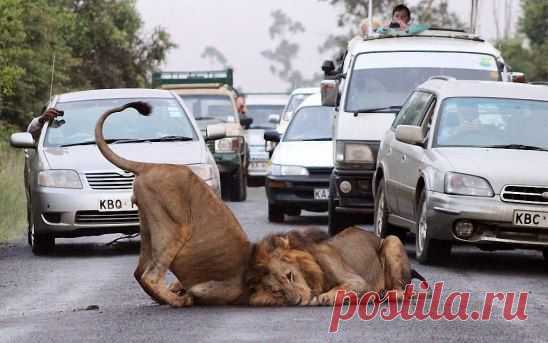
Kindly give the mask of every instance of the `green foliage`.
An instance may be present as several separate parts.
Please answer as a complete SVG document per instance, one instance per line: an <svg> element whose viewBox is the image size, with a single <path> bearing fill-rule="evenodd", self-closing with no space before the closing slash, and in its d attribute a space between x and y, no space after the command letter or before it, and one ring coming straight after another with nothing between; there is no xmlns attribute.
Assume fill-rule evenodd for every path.
<svg viewBox="0 0 548 343"><path fill-rule="evenodd" d="M55 55L55 69L53 87L53 93L94 88L138 87L145 86L150 75L165 58L168 50L174 47L166 31L158 27L147 37L141 33L142 22L136 9L134 0L0 0L0 100L0 118L24 127L33 114L48 102L52 75L52 62Z"/></svg>
<svg viewBox="0 0 548 343"><path fill-rule="evenodd" d="M519 31L515 37L497 42L497 46L500 50L507 63L511 66L514 71L524 72L528 81L544 81L548 80L548 19L548 2L536 0L521 0L522 12L522 16L519 21L520 25Z"/></svg>

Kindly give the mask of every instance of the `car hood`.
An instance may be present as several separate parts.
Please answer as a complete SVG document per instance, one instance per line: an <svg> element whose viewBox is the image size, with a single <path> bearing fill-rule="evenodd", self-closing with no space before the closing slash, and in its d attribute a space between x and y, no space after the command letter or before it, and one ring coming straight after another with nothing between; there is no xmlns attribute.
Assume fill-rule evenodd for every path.
<svg viewBox="0 0 548 343"><path fill-rule="evenodd" d="M276 148L272 158L272 164L291 165L310 167L333 167L333 141L299 141L297 142L281 142Z"/></svg>
<svg viewBox="0 0 548 343"><path fill-rule="evenodd" d="M187 165L191 164L206 163L207 158L201 142L156 142L154 143L132 143L109 145L114 152L129 160L153 163L159 163L182 164ZM51 169L71 169L83 172L90 171L113 170L113 166L100 152L96 145L87 145L85 146L59 147L44 148L44 153Z"/></svg>
<svg viewBox="0 0 548 343"><path fill-rule="evenodd" d="M265 145L264 134L265 130L263 129L248 129L246 132L247 141L249 145L258 145L263 146Z"/></svg>
<svg viewBox="0 0 548 343"><path fill-rule="evenodd" d="M435 153L445 161L445 170L479 176L487 179L491 184L495 193L499 194L505 185L517 185L548 186L548 152L507 149L475 148L434 148Z"/></svg>

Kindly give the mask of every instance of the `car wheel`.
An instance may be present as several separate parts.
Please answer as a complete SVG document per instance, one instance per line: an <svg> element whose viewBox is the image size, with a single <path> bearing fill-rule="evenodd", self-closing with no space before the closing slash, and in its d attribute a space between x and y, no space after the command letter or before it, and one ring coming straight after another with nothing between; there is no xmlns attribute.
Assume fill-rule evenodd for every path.
<svg viewBox="0 0 548 343"><path fill-rule="evenodd" d="M284 222L285 216L283 209L280 205L269 204L268 207L268 218L270 222L279 223L280 223Z"/></svg>
<svg viewBox="0 0 548 343"><path fill-rule="evenodd" d="M230 200L237 202L245 201L247 197L247 177L241 167L233 176L233 181L229 188L230 192Z"/></svg>
<svg viewBox="0 0 548 343"><path fill-rule="evenodd" d="M352 220L353 216L348 214L342 214L336 212L337 201L334 197L335 192L334 186L330 186L330 190L328 200L328 231L329 235L333 236L342 231L353 224Z"/></svg>
<svg viewBox="0 0 548 343"><path fill-rule="evenodd" d="M385 197L386 196L384 184L384 180L381 179L376 193L375 202L374 222L376 235L380 238L384 238L390 235L394 235L398 237L404 243L407 232L403 229L396 227L388 223L388 210L387 203Z"/></svg>
<svg viewBox="0 0 548 343"><path fill-rule="evenodd" d="M451 248L451 241L442 241L433 239L430 237L431 231L429 231L429 225L427 215L426 192L423 188L420 194L418 205L416 224L416 257L420 264L431 264L443 262L450 256Z"/></svg>
<svg viewBox="0 0 548 343"><path fill-rule="evenodd" d="M544 258L544 261L547 267L548 267L548 249L543 249L542 253Z"/></svg>
<svg viewBox="0 0 548 343"><path fill-rule="evenodd" d="M29 231L29 238L32 250L35 255L44 255L49 253L53 251L55 244L55 239L53 235L49 234L41 233L37 233L34 228L36 226L32 225Z"/></svg>

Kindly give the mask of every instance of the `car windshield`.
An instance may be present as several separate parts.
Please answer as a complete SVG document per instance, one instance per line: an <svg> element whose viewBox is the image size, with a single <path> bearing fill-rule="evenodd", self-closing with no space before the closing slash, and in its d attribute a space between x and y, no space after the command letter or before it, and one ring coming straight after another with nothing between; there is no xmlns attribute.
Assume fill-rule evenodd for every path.
<svg viewBox="0 0 548 343"><path fill-rule="evenodd" d="M246 115L252 118L253 120L251 128L274 128L276 124L268 121L270 115L275 114L280 115L283 109L283 105L247 105L247 110Z"/></svg>
<svg viewBox="0 0 548 343"><path fill-rule="evenodd" d="M500 80L495 59L488 55L459 53L423 52L394 52L392 53L380 53L362 54L358 56L350 80L345 110L349 112L358 112L370 109L378 109L387 108L387 112L395 112L390 107L402 105L413 89L431 77L442 75L465 80Z"/></svg>
<svg viewBox="0 0 548 343"><path fill-rule="evenodd" d="M290 120L291 115L310 94L295 94L291 95L283 114L282 120L286 121Z"/></svg>
<svg viewBox="0 0 548 343"><path fill-rule="evenodd" d="M312 106L308 107L302 107L296 112L289 125L284 137L284 141L317 141L332 140L333 121L333 108L320 106Z"/></svg>
<svg viewBox="0 0 548 343"><path fill-rule="evenodd" d="M437 120L438 124L434 136L434 146L473 147L483 147L527 149L533 150L548 149L548 101L538 101L494 98L451 98L445 100L442 105Z"/></svg>
<svg viewBox="0 0 548 343"><path fill-rule="evenodd" d="M178 136L182 140L196 140L196 133L187 115L176 99L140 98L131 99L108 99L62 102L55 104L56 108L64 111L64 116L56 118L47 128L44 146L59 146L85 144L93 144L95 139L94 133L96 124L100 115L110 109L121 106L129 102L144 101L152 105L152 112L150 116L143 116L133 109L127 109L123 112L111 115L106 121L104 127L104 138L109 141L138 140L159 140L168 137L174 138Z"/></svg>
<svg viewBox="0 0 548 343"><path fill-rule="evenodd" d="M180 95L188 109L192 112L196 120L211 119L215 119L227 122L235 122L236 115L233 104L230 97L226 95Z"/></svg>

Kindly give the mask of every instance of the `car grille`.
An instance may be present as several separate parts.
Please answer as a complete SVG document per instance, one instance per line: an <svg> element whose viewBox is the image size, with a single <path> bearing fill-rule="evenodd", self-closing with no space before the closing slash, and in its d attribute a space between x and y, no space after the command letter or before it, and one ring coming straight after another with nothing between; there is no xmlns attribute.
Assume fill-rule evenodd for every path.
<svg viewBox="0 0 548 343"><path fill-rule="evenodd" d="M544 196L548 194L548 187L534 186L527 186L509 185L505 186L501 194L501 200L508 202L525 203L538 204L548 204L548 197Z"/></svg>
<svg viewBox="0 0 548 343"><path fill-rule="evenodd" d="M131 190L133 183L134 179L134 175L132 174L125 176L115 172L111 172L109 173L86 173L86 178L89 185L92 189L97 190Z"/></svg>
<svg viewBox="0 0 548 343"><path fill-rule="evenodd" d="M75 221L78 224L138 224L139 220L139 216L138 211L134 210L135 211L122 211L110 212L88 211L77 211Z"/></svg>
<svg viewBox="0 0 548 343"><path fill-rule="evenodd" d="M311 167L306 169L308 170L308 171L311 176L321 176L319 175L326 176L330 176L332 172L333 167Z"/></svg>

